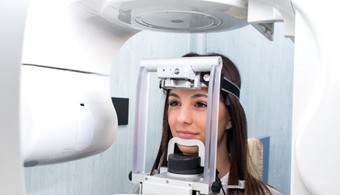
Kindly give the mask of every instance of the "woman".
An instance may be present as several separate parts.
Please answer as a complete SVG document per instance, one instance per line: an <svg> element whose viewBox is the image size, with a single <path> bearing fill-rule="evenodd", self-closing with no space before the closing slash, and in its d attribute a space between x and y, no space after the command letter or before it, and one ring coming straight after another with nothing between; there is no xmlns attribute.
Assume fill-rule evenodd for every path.
<svg viewBox="0 0 340 195"><path fill-rule="evenodd" d="M253 176L248 169L247 123L244 111L236 95L221 91L219 108L218 131L217 156L216 165L218 171L223 185L237 185L239 180L245 180L245 189L225 189L221 190L220 194L227 190L226 194L247 194L251 195L270 194L281 194L273 188L268 186ZM163 131L161 144L155 161L151 173L156 173L160 166L167 166L166 156L167 154L168 141L173 137L178 137L186 139L198 139L205 143L205 134L208 94L207 88L203 88L198 90L172 89L167 91L167 100L166 98L163 120ZM231 60L222 55L213 53L205 56L221 56L223 63L222 74L239 88L241 87L241 78L238 70ZM197 153L197 147L192 147L178 146L177 151L189 155ZM203 56L194 53L190 53L182 57L188 57Z"/></svg>

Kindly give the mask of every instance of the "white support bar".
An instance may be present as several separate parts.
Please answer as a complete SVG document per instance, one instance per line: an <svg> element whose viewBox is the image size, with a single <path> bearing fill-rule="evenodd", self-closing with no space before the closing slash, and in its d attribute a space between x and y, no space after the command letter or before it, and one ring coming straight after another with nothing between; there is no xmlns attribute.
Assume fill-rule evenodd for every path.
<svg viewBox="0 0 340 195"><path fill-rule="evenodd" d="M221 61L221 57L194 57L196 58L188 57L182 57L184 58L166 59L150 59L142 60L140 64L140 66L145 67L146 71L151 72L155 72L157 71L157 67L161 66L165 66L169 65L174 66L179 66L190 65L195 72L201 72L210 71L212 65L216 65L217 64Z"/></svg>
<svg viewBox="0 0 340 195"><path fill-rule="evenodd" d="M198 146L199 156L201 159L200 165L203 167L204 167L204 160L205 148L203 142L199 141L201 140L188 139L184 139L177 137L173 137L169 142L168 151L168 155L174 153L175 143L177 143L181 145L188 146Z"/></svg>

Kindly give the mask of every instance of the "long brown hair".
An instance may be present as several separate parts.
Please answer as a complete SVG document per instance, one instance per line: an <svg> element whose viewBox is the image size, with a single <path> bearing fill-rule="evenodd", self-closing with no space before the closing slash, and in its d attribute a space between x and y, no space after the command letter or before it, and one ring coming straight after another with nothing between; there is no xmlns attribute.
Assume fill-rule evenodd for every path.
<svg viewBox="0 0 340 195"><path fill-rule="evenodd" d="M247 122L245 113L241 104L240 103L238 98L225 92L221 92L222 98L229 112L232 124L232 128L227 131L227 140L226 145L231 164L229 172L228 185L237 185L239 180L245 180L245 190L233 189L228 189L228 195L239 195L248 194L252 195L271 194L268 188L264 183L253 176L248 169L248 151ZM162 138L158 152L158 153L152 168L151 174L155 174L160 166L167 166L167 158L166 158L169 141L172 137L168 121L168 101L167 103L168 96L168 92L167 92L163 116L163 125ZM194 53L190 53L183 56L184 57L207 56L220 56L223 61L222 74L240 88L241 88L241 78L238 70L234 63L230 59L223 55L215 53L204 55L199 55Z"/></svg>

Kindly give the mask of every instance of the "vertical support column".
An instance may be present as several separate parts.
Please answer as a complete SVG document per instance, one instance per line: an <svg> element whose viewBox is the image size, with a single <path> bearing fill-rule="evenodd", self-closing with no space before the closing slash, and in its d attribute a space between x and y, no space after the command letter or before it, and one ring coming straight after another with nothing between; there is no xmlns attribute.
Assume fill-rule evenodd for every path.
<svg viewBox="0 0 340 195"><path fill-rule="evenodd" d="M0 121L0 194L6 194L25 195L24 175L20 149L20 113L19 96L20 70L24 30L28 0L2 0L0 3L0 26L1 30L0 43Z"/></svg>

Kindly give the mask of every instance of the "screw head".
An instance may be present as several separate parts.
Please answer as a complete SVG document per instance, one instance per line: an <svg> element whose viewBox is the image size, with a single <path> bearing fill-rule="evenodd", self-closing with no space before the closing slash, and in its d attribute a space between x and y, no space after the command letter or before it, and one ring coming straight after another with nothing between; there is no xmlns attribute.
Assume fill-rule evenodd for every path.
<svg viewBox="0 0 340 195"><path fill-rule="evenodd" d="M207 82L210 81L210 74L207 73L203 75L203 80Z"/></svg>

